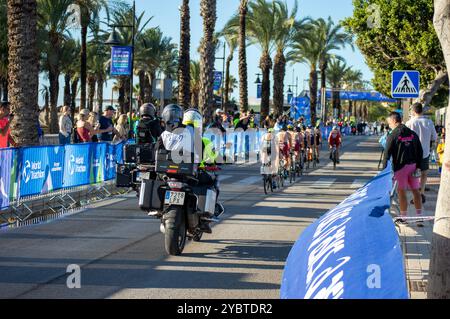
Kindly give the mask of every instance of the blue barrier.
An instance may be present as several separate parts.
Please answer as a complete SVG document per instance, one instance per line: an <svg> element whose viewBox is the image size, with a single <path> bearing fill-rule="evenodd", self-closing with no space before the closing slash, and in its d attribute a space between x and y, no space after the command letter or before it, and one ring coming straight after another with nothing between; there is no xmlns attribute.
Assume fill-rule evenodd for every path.
<svg viewBox="0 0 450 319"><path fill-rule="evenodd" d="M8 208L11 201L31 196L49 194L57 190L86 185L101 183L115 178L115 163L122 163L124 143L117 144L101 143L86 143L82 144L72 144L61 146L46 146L0 149L0 210Z"/></svg>
<svg viewBox="0 0 450 319"><path fill-rule="evenodd" d="M392 187L391 167L389 167L358 191L306 229L294 245L289 255L285 267L281 287L280 295L282 299L329 299L333 298L346 299L407 299L408 295L401 248L397 232L388 211L390 204L390 191Z"/></svg>

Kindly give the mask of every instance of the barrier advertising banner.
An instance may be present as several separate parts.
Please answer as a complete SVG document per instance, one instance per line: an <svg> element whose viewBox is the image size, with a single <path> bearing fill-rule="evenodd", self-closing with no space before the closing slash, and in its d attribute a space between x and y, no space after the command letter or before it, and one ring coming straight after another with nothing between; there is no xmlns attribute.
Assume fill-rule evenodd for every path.
<svg viewBox="0 0 450 319"><path fill-rule="evenodd" d="M108 144L102 143L94 143L90 145L89 151L90 165L90 184L95 184L100 183L104 181L104 167L107 145Z"/></svg>
<svg viewBox="0 0 450 319"><path fill-rule="evenodd" d="M17 185L16 175L17 159L17 149L2 149L0 152L0 210L6 208L10 205L10 201L16 197Z"/></svg>
<svg viewBox="0 0 450 319"><path fill-rule="evenodd" d="M90 177L91 173L90 168L91 156L90 154L91 144L76 144L72 145L65 145L64 172L64 182L63 186L66 188L90 184Z"/></svg>
<svg viewBox="0 0 450 319"><path fill-rule="evenodd" d="M116 175L116 145L110 144L105 144L106 147L104 161L104 180L106 181L114 179Z"/></svg>
<svg viewBox="0 0 450 319"><path fill-rule="evenodd" d="M20 197L35 195L40 194L45 194L62 188L63 178L63 169L64 147L56 146L44 146L42 147L34 147L24 148L20 150L19 184L19 191Z"/></svg>
<svg viewBox="0 0 450 319"><path fill-rule="evenodd" d="M397 233L388 209L390 205L390 192L392 185L391 168L389 167L369 183L306 229L295 244L288 257L283 276L281 288L281 299L404 299L408 297L401 247Z"/></svg>

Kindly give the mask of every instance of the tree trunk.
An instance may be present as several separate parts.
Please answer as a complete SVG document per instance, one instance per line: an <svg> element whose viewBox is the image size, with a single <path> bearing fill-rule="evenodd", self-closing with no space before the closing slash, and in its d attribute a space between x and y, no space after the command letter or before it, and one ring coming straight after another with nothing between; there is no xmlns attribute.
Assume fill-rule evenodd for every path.
<svg viewBox="0 0 450 319"><path fill-rule="evenodd" d="M443 84L449 81L448 72L445 70L440 70L436 75L435 79L429 84L426 90L420 90L420 97L416 100L421 103L425 106L427 106L430 104L433 97Z"/></svg>
<svg viewBox="0 0 450 319"><path fill-rule="evenodd" d="M72 117L72 121L74 118L74 116L76 108L76 100L78 89L78 85L79 79L77 76L76 78L72 80L71 87L71 104L70 102Z"/></svg>
<svg viewBox="0 0 450 319"><path fill-rule="evenodd" d="M333 116L334 118L335 114L339 114L339 93L338 88L334 87L332 89L332 100L333 112Z"/></svg>
<svg viewBox="0 0 450 319"><path fill-rule="evenodd" d="M246 53L246 17L248 9L248 0L241 0L240 3L239 15L240 19L239 36L239 87L240 105L240 109L242 113L248 110L248 82L247 78L248 74L247 68Z"/></svg>
<svg viewBox="0 0 450 319"><path fill-rule="evenodd" d="M199 107L203 114L207 123L212 119L212 115L215 104L213 89L213 85L214 79L213 72L215 61L215 55L214 34L216 19L216 0L201 0L200 5L201 15L203 19L203 37L200 50L200 84Z"/></svg>
<svg viewBox="0 0 450 319"><path fill-rule="evenodd" d="M39 67L38 50L36 41L37 37L37 5L36 0L7 0L8 28L8 58L9 62L8 75L8 89L10 96L11 110L15 115L11 124L11 135L13 139L19 146L36 145L39 143L36 125L38 118L38 85Z"/></svg>
<svg viewBox="0 0 450 319"><path fill-rule="evenodd" d="M139 100L140 104L143 104L145 100L145 91L147 79L146 74L146 72L142 70L141 69L138 73L139 81Z"/></svg>
<svg viewBox="0 0 450 319"><path fill-rule="evenodd" d="M189 0L183 0L183 3L181 9L180 48L179 62L178 77L179 87L178 98L178 102L183 108L188 108L190 101L190 33L190 17Z"/></svg>
<svg viewBox="0 0 450 319"><path fill-rule="evenodd" d="M44 101L45 119L45 124L48 128L50 125L50 99L48 89L45 90Z"/></svg>
<svg viewBox="0 0 450 319"><path fill-rule="evenodd" d="M432 241L430 268L428 287L428 298L439 299L450 299L450 195L450 170L443 168L441 179L439 192L436 209ZM450 63L450 0L434 0L435 11L434 16L434 26L442 47L446 64L448 67ZM445 145L444 162L450 161L450 143L446 142ZM448 132L450 128L450 116L447 116L446 123L446 131ZM447 108L447 113L450 114L450 104Z"/></svg>
<svg viewBox="0 0 450 319"><path fill-rule="evenodd" d="M118 99L119 105L120 114L124 114L125 112L125 89L124 85L123 80L118 80L122 83L121 84L119 88L119 95Z"/></svg>
<svg viewBox="0 0 450 319"><path fill-rule="evenodd" d="M349 116L353 116L354 115L353 110L353 101L351 100L349 100L349 109L348 107Z"/></svg>
<svg viewBox="0 0 450 319"><path fill-rule="evenodd" d="M151 103L152 97L152 87L154 78L153 77L150 73L149 75L146 75L144 83L144 103ZM189 105L188 103L187 105Z"/></svg>
<svg viewBox="0 0 450 319"><path fill-rule="evenodd" d="M100 76L97 81L97 97L98 109L98 113L101 114L103 113L103 97L104 85L104 81L105 81L102 76Z"/></svg>
<svg viewBox="0 0 450 319"><path fill-rule="evenodd" d="M71 96L70 92L71 80L71 75L72 74L68 73L64 75L64 83L65 81L64 88L64 103L63 101L64 106L70 106L71 104Z"/></svg>
<svg viewBox="0 0 450 319"><path fill-rule="evenodd" d="M310 104L311 116L311 125L315 125L316 121L316 112L317 98L318 82L318 78L316 69L314 66L314 68L310 70L309 80L310 92L310 100L311 106Z"/></svg>
<svg viewBox="0 0 450 319"><path fill-rule="evenodd" d="M94 76L93 75L89 75L88 78L88 93L89 91L88 98L88 108L91 113L94 109L95 88L96 84L96 80Z"/></svg>
<svg viewBox="0 0 450 319"><path fill-rule="evenodd" d="M82 109L86 108L86 92L87 70L87 38L88 26L86 25L81 27L81 44L80 63L81 61L80 68L80 89L81 93L80 102L80 109Z"/></svg>
<svg viewBox="0 0 450 319"><path fill-rule="evenodd" d="M50 95L50 117L49 130L51 134L56 134L59 132L58 123L58 113L57 109L58 107L59 85L59 70L55 69L51 69L49 73Z"/></svg>
<svg viewBox="0 0 450 319"><path fill-rule="evenodd" d="M283 114L284 100L284 82L286 67L286 60L284 55L282 51L278 51L275 57L273 73L274 84L273 89L273 96L274 112L277 114Z"/></svg>
<svg viewBox="0 0 450 319"><path fill-rule="evenodd" d="M231 62L233 59L233 52L230 52L230 53L226 61L225 76L224 98L224 103L225 107L226 107L229 101L229 97L230 81L230 66Z"/></svg>
<svg viewBox="0 0 450 319"><path fill-rule="evenodd" d="M328 61L327 59L323 59L320 64L321 82L321 91L320 91L321 93L323 88L324 89L326 90L326 73L328 66ZM322 107L324 108L323 113L323 114L327 114L326 105L326 101L325 99L325 103Z"/></svg>
<svg viewBox="0 0 450 319"><path fill-rule="evenodd" d="M261 89L261 118L265 119L269 115L270 107L270 71L272 68L272 61L268 53L265 52L261 57L260 62L260 67L262 71L262 76L263 76L262 80Z"/></svg>

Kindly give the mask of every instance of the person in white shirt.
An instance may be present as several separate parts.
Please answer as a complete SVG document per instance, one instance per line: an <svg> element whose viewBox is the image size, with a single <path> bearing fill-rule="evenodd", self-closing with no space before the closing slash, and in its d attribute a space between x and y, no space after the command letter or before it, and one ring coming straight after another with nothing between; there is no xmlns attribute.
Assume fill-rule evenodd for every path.
<svg viewBox="0 0 450 319"><path fill-rule="evenodd" d="M61 145L70 144L70 140L73 126L72 122L70 118L71 110L69 106L66 106L62 107L62 114L59 119L59 141Z"/></svg>
<svg viewBox="0 0 450 319"><path fill-rule="evenodd" d="M435 127L431 120L423 116L423 107L421 103L414 103L411 108L412 118L405 125L412 130L418 135L422 145L423 151L423 161L421 167L421 186L422 202L425 203L426 199L425 195L425 191L429 166L430 154L430 150L432 146L432 143L437 141L437 135Z"/></svg>

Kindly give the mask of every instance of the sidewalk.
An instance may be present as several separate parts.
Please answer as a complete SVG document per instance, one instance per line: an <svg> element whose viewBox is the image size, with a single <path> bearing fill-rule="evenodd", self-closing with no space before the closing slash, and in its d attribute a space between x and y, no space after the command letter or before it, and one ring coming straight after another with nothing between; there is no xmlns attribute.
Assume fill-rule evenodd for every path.
<svg viewBox="0 0 450 319"><path fill-rule="evenodd" d="M405 259L406 276L408 281L408 286L411 299L427 299L427 289L431 251L431 243L434 221L426 221L423 223L424 227L418 227L414 224L408 225L401 225L397 227L399 234ZM432 166L429 172L427 187L431 188L426 194L427 201L424 208L424 216L434 216L439 188L440 182L440 178L435 168ZM415 216L415 211L413 206L409 205L408 216ZM408 201L412 198L410 193Z"/></svg>

